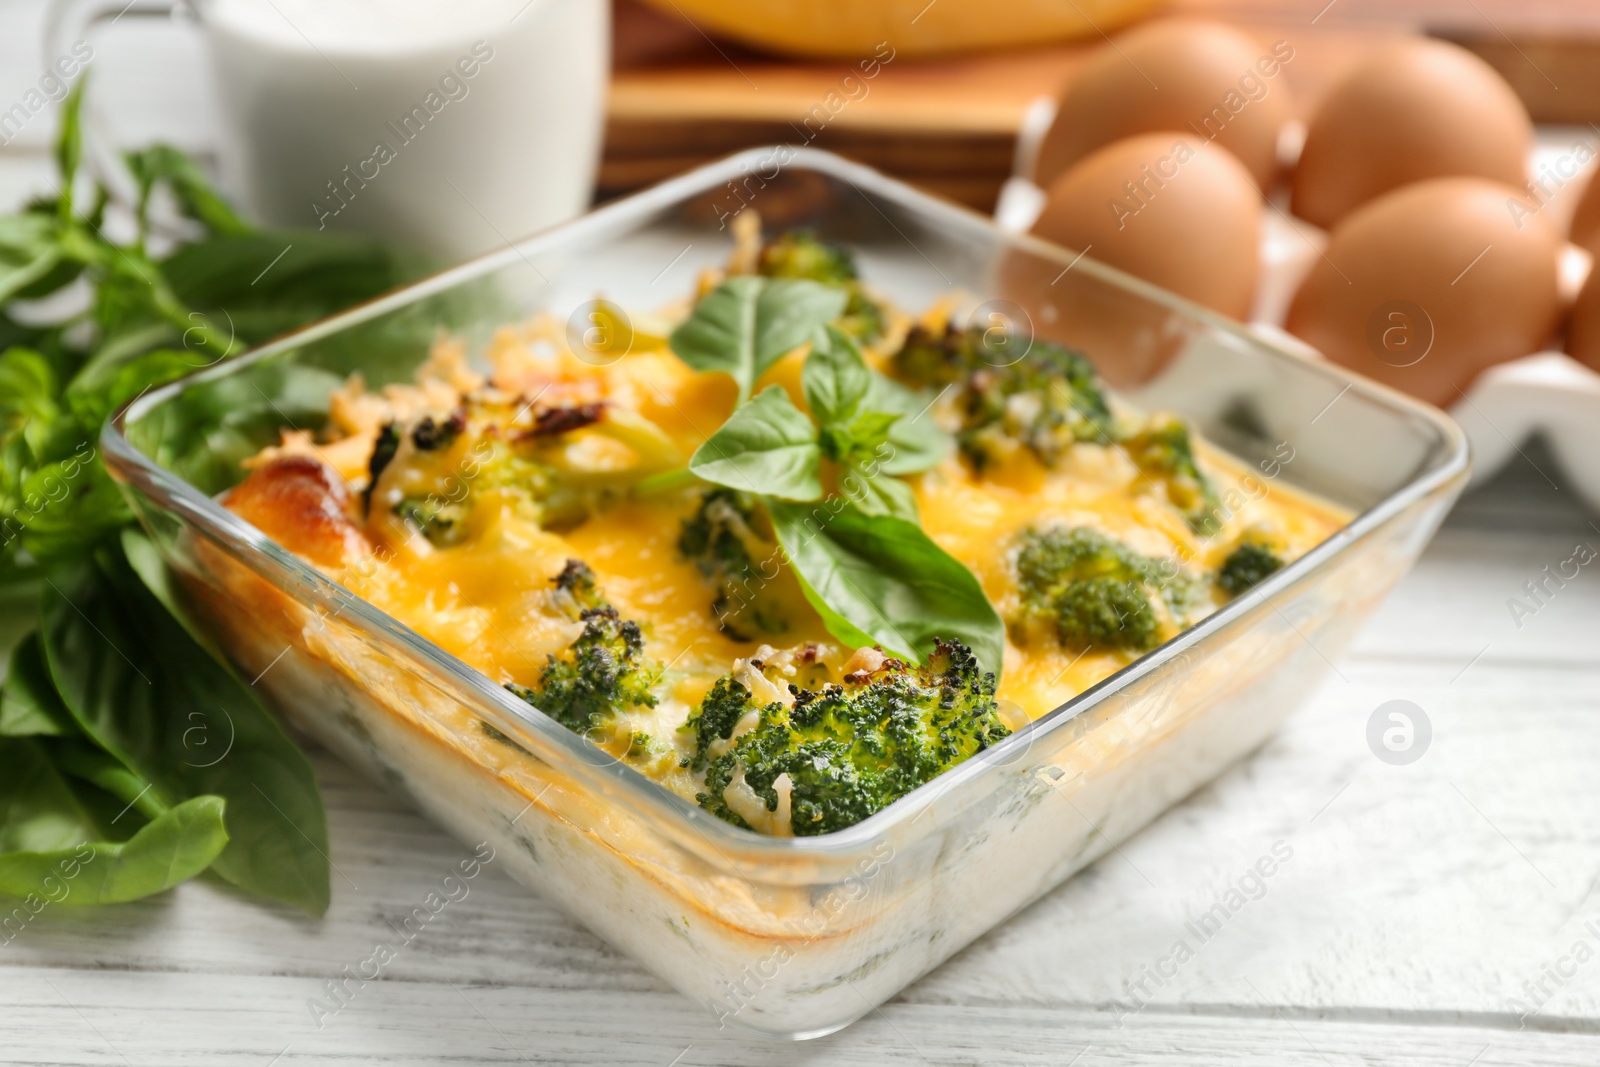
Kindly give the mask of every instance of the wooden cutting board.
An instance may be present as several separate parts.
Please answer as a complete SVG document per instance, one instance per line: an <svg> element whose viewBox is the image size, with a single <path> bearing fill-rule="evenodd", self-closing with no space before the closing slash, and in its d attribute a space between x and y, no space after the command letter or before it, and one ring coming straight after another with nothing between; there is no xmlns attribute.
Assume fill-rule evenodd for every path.
<svg viewBox="0 0 1600 1067"><path fill-rule="evenodd" d="M616 9L617 51L600 188L602 198L619 195L746 147L776 143L814 146L843 154L982 210L990 210L1011 167L1018 129L1032 101L1061 92L1090 52L1105 42L1053 45L985 55L916 61L880 49L887 62L798 61L757 54L705 36L692 24L619 0ZM1600 4L1553 0L1323 0L1172 0L1169 11L1227 19L1268 44L1282 38L1294 44L1297 58L1284 70L1301 111L1308 109L1331 81L1382 37L1424 31L1457 41L1477 52L1504 74L1540 122L1600 123Z"/></svg>

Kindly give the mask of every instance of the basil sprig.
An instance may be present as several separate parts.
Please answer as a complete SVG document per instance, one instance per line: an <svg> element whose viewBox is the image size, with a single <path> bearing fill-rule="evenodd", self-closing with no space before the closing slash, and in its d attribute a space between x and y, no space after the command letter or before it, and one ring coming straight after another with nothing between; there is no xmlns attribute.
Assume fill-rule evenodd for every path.
<svg viewBox="0 0 1600 1067"><path fill-rule="evenodd" d="M127 241L107 237L109 194L79 173L81 83L63 106L54 195L0 217L0 603L0 651L15 645L0 696L0 896L21 898L32 914L45 904L114 903L161 891L208 868L248 891L322 914L330 899L325 819L311 766L246 686L173 616L155 551L132 532L133 513L99 458L96 439L105 417L138 394L299 325L376 295L422 273L427 265L384 244L324 233L259 231L238 217L182 152L158 145L125 156L138 196L123 208ZM276 360L195 388L130 429L139 445L170 469L212 492L238 480L238 460L274 438L284 421L313 426L340 374ZM362 335L347 367L379 382L398 365L394 347L412 343L396 334ZM150 242L152 193L188 218L196 238L162 255ZM71 287L82 291L50 318L37 302ZM429 321L417 341L425 346L436 324Z"/></svg>
<svg viewBox="0 0 1600 1067"><path fill-rule="evenodd" d="M730 278L700 300L688 318L670 336L671 349L695 370L728 373L738 385L741 403L749 397L758 378L780 358L812 338L820 326L838 317L845 309L849 295L841 289L806 280L739 276Z"/></svg>
<svg viewBox="0 0 1600 1067"><path fill-rule="evenodd" d="M852 339L830 325L813 334L811 349L802 368L802 387L813 418L802 413L781 387L771 386L737 410L692 456L689 467L699 478L729 487L798 502L816 501L824 495L820 472L823 458L839 464L839 490L868 515L894 515L914 521L918 519L914 494L897 476L934 467L950 453L952 441L927 415L928 401L869 368Z"/></svg>
<svg viewBox="0 0 1600 1067"><path fill-rule="evenodd" d="M690 470L701 479L741 490L755 490L774 497L799 501L813 501L824 495L820 474L821 450L818 443L818 431L809 418L794 405L783 388L773 384L738 409L691 457Z"/></svg>
<svg viewBox="0 0 1600 1067"><path fill-rule="evenodd" d="M877 645L901 657L920 662L931 652L937 638L959 640L971 648L984 668L999 673L1004 651L1004 625L973 573L934 542L915 521L894 515L870 514L837 496L808 506L770 499L767 503L777 537L800 582L804 594L834 637L853 647Z"/></svg>
<svg viewBox="0 0 1600 1067"><path fill-rule="evenodd" d="M39 638L45 664L79 747L94 754L104 771L88 775L58 754L57 765L126 801L151 804L140 812L157 819L191 797L214 796L226 801L227 846L209 863L218 875L254 893L286 901L319 915L329 904L326 822L311 766L252 693L187 632L135 569L137 557L156 558L142 536L129 530L122 553L110 547L97 553L95 563L59 570L43 592ZM126 799L115 785L117 780L128 782Z"/></svg>
<svg viewBox="0 0 1600 1067"><path fill-rule="evenodd" d="M933 468L950 454L954 442L928 415L933 401L871 369L853 339L828 323L842 312L843 291L820 285L740 277L707 295L672 337L672 349L692 367L733 374L744 398L764 370L801 343L811 343L800 377L809 418L780 386L770 386L742 405L692 456L688 470L703 480L758 495L767 507L779 542L807 598L833 636L854 648L874 645L918 663L933 650L936 639L956 639L971 647L985 668L999 673L1004 649L1004 625L973 574L923 532L913 491L899 476ZM839 493L826 494L822 476L824 460L836 465ZM838 298L823 301L819 289Z"/></svg>
<svg viewBox="0 0 1600 1067"><path fill-rule="evenodd" d="M99 812L88 793L53 763L42 742L34 738L0 736L0 762L8 771L0 780L0 895L17 900L5 941L22 932L15 915L33 915L47 906L118 903L159 892L199 874L217 859L229 841L224 822L225 800L215 795L198 796L165 810L123 840L109 839L103 826L121 821L115 807Z"/></svg>

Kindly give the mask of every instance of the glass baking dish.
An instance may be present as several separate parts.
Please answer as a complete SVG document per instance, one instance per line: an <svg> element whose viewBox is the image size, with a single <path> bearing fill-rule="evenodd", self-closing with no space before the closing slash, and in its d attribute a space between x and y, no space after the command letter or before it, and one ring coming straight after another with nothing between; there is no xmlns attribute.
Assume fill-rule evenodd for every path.
<svg viewBox="0 0 1600 1067"><path fill-rule="evenodd" d="M106 459L185 593L186 609L289 722L400 791L467 842L489 841L509 871L729 1024L789 1038L816 1037L845 1026L1116 845L1266 739L1346 645L1355 628L1414 561L1466 480L1468 455L1460 430L1440 412L1267 339L1116 271L1041 241L1001 233L990 220L823 152L781 148L746 151L316 325L137 399L104 429ZM724 261L731 247L728 219L751 204L772 229L803 225L855 249L868 282L909 310L943 299L1080 348L1133 405L1177 412L1254 471L1227 492L1311 491L1357 516L1333 537L1205 621L856 827L812 838L767 838L720 821L627 768L268 540L212 498L242 475L235 461L317 412L317 396L274 397L273 417L229 420L194 449L191 412L283 389L282 367L291 362L344 373L352 353L378 343L393 351L392 379L407 378L442 331L479 350L494 326L542 311L567 319L600 294L628 309L653 309L691 293L699 270Z"/></svg>

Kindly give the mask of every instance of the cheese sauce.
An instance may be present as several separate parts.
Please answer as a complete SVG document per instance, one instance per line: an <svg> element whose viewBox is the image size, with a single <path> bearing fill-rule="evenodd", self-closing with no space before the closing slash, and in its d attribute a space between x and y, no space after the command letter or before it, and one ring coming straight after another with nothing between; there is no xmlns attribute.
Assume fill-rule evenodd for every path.
<svg viewBox="0 0 1600 1067"><path fill-rule="evenodd" d="M374 545L374 556L346 566L339 578L382 609L499 682L532 685L548 658L572 642L577 626L548 606L552 579L570 558L585 560L622 616L642 623L648 654L668 666L663 705L640 728L665 737L736 658L752 656L757 644L732 638L711 611L709 582L678 548L681 526L698 504L697 491L599 493L572 525L546 529L511 488L481 484L493 456L509 445L504 426L470 426L445 448L423 453L406 443L378 480L364 531ZM1348 521L1338 509L1300 494L1200 443L1200 463L1219 491L1218 530L1201 538L1163 497L1138 490L1139 470L1121 449L1080 443L1051 470L1022 450L979 476L957 455L911 480L928 536L972 571L1004 619L1019 611L1013 547L1021 530L1048 525L1091 526L1117 538L1136 551L1197 574L1215 570L1244 529L1269 530L1285 560L1301 555ZM663 347L630 354L603 368L574 357L552 321L500 330L487 353L494 370L486 380L469 370L459 347L442 343L413 386L392 386L374 395L354 379L333 399L331 442L294 434L254 462L287 452L310 452L330 463L357 490L364 490L368 460L382 425L428 413L443 421L472 393L472 406L507 420L556 403L597 403L638 416L634 426L569 431L549 459L591 472L617 471L619 486L638 479L641 471L678 467L732 412L736 390L724 375L694 372ZM1014 633L1007 643L999 694L1015 720L1036 718L1138 657L1136 650L1066 648L1051 640L1019 644ZM788 647L811 642L840 649L776 555L763 566L772 579L765 593L782 602L789 627L765 640ZM403 500L424 497L446 502L470 493L474 504L451 545L432 544L392 510ZM759 385L780 384L801 408L800 352L774 366ZM1204 600L1190 622L1229 599L1208 581Z"/></svg>

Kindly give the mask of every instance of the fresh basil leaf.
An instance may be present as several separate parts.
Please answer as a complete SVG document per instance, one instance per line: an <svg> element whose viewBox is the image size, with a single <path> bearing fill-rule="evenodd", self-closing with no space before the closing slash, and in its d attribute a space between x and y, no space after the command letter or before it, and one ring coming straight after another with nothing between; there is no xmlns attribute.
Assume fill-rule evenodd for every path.
<svg viewBox="0 0 1600 1067"><path fill-rule="evenodd" d="M886 438L890 453L879 460L881 470L886 474L901 475L927 470L941 463L954 451L954 439L937 425L931 411L936 395L913 391L881 374L875 373L866 404L869 408L899 416L887 429Z"/></svg>
<svg viewBox="0 0 1600 1067"><path fill-rule="evenodd" d="M36 559L44 563L65 560L88 551L134 517L125 499L86 441L81 454L43 465L29 473L22 484L22 496L31 508L21 533L20 544Z"/></svg>
<svg viewBox="0 0 1600 1067"><path fill-rule="evenodd" d="M97 355L109 345L117 345L121 359L137 353L137 349L121 340L126 337L151 338L153 343L161 343L169 338L172 328L168 309L161 307L151 292L152 280L158 276L157 268L135 250L129 250L129 260L118 259L114 269L101 271L91 299L90 316L98 328L101 339L97 346Z"/></svg>
<svg viewBox="0 0 1600 1067"><path fill-rule="evenodd" d="M157 819L171 809L154 790L153 784L129 768L113 755L80 738L49 742L45 748L58 769L63 773L93 786L114 798L122 811L134 810L147 819Z"/></svg>
<svg viewBox="0 0 1600 1067"><path fill-rule="evenodd" d="M288 901L319 915L327 908L329 889L325 817L310 766L248 689L196 644L116 553L105 552L99 568L83 565L58 572L44 591L42 636L51 675L78 725L91 740L149 781L164 804L207 793L226 798L229 844L214 864L219 874L251 892Z"/></svg>
<svg viewBox="0 0 1600 1067"><path fill-rule="evenodd" d="M100 831L50 760L41 744L33 738L0 738L0 762L8 771L0 779L0 856L10 853L61 849L101 836Z"/></svg>
<svg viewBox="0 0 1600 1067"><path fill-rule="evenodd" d="M914 392L868 367L854 341L830 325L814 342L801 375L810 409L821 425L820 438L826 457L846 463L872 455L888 474L908 474L934 467L951 453L955 442L936 425L930 413L933 397ZM892 446L885 452L878 447L886 441Z"/></svg>
<svg viewBox="0 0 1600 1067"><path fill-rule="evenodd" d="M1000 673L1004 647L1004 625L972 572L942 549L912 520L888 515L871 516L839 497L810 505L771 501L767 503L780 544L801 582L803 592L834 637L852 647L878 645L899 656L920 662L933 651L936 638L959 640L972 649L985 669Z"/></svg>
<svg viewBox="0 0 1600 1067"><path fill-rule="evenodd" d="M51 274L62 261L62 250L56 239L58 224L55 220L37 213L0 216L0 302L6 301L22 293Z"/></svg>
<svg viewBox="0 0 1600 1067"><path fill-rule="evenodd" d="M899 413L870 409L859 412L847 426L852 440L856 442L859 450L872 450L887 440L890 429L902 417Z"/></svg>
<svg viewBox="0 0 1600 1067"><path fill-rule="evenodd" d="M0 353L15 346L38 350L46 348L56 351L61 348L62 325L25 324L18 322L0 307Z"/></svg>
<svg viewBox="0 0 1600 1067"><path fill-rule="evenodd" d="M813 417L826 428L831 424L845 424L853 420L871 385L872 375L855 343L835 327L828 326L815 338L802 370L802 387Z"/></svg>
<svg viewBox="0 0 1600 1067"><path fill-rule="evenodd" d="M122 530L120 538L126 560L145 587L176 620L185 625L185 630L195 637L196 632L180 609L177 595L168 570L159 550L141 527L133 525ZM197 637L202 644L207 642Z"/></svg>
<svg viewBox="0 0 1600 1067"><path fill-rule="evenodd" d="M170 889L213 866L229 844L225 815L226 803L223 797L207 795L189 799L139 829L129 840L120 843L94 842L77 847L72 854L81 861L80 873L67 884L70 891L60 904L93 905L127 902ZM37 857L12 856L8 874L26 879L23 868L43 877L53 867L59 874L60 855ZM90 859L80 859L85 848L92 854Z"/></svg>
<svg viewBox="0 0 1600 1067"><path fill-rule="evenodd" d="M833 423L822 426L819 438L824 455L837 462L850 463L866 462L876 456L881 458L890 454L884 447L890 428L901 416L891 413L866 410L860 412L846 424Z"/></svg>
<svg viewBox="0 0 1600 1067"><path fill-rule="evenodd" d="M131 442L152 459L210 495L231 487L243 477L242 460L277 442L283 425L316 430L325 421L329 394L344 381L338 375L281 359L271 359L211 381L196 384L126 428Z"/></svg>
<svg viewBox="0 0 1600 1067"><path fill-rule="evenodd" d="M71 214L73 188L82 154L82 128L81 115L84 91L89 79L85 76L73 87L64 100L54 152L59 174L60 189L59 216L65 220Z"/></svg>
<svg viewBox="0 0 1600 1067"><path fill-rule="evenodd" d="M732 488L794 500L815 500L823 494L819 471L820 454L812 421L794 405L782 387L773 385L739 408L691 457L688 469L699 478Z"/></svg>
<svg viewBox="0 0 1600 1067"><path fill-rule="evenodd" d="M174 292L185 305L206 312L213 321L232 327L238 351L372 298L430 273L432 261L369 238L312 231L221 233L178 248L158 265ZM361 370L372 384L394 379L397 371L378 366L374 360L391 356L393 344L372 345L372 332L403 325L416 335L423 352L442 321L440 305L460 304L462 298L455 295L426 302L420 312L433 315L432 323L409 322L406 315L389 315L361 335L366 362L352 363L340 371ZM409 374L410 362L400 369Z"/></svg>
<svg viewBox="0 0 1600 1067"><path fill-rule="evenodd" d="M142 228L146 224L150 198L155 186L165 183L181 211L213 232L223 234L245 234L253 231L216 192L207 176L191 158L171 145L157 143L140 150L125 153L124 158L139 187L137 218Z"/></svg>
<svg viewBox="0 0 1600 1067"><path fill-rule="evenodd" d="M78 732L68 710L56 690L44 658L38 634L35 630L13 649L6 678L0 692L0 736L69 736Z"/></svg>
<svg viewBox="0 0 1600 1067"><path fill-rule="evenodd" d="M43 355L30 349L15 347L0 353L0 433L9 433L19 430L34 456L42 455L47 450L49 439L56 433L59 407L56 401L57 383L53 368Z"/></svg>
<svg viewBox="0 0 1600 1067"><path fill-rule="evenodd" d="M921 521L915 493L904 481L878 470L875 474L852 463L846 470L839 483L841 493L866 515L890 515L916 522Z"/></svg>
<svg viewBox="0 0 1600 1067"><path fill-rule="evenodd" d="M103 840L91 816L51 762L38 742L23 738L0 738L0 762L9 772L0 781L0 895L19 898L29 905L86 905L126 902L165 890L200 873L215 861L227 844L222 797L199 796L163 814L121 842Z"/></svg>
<svg viewBox="0 0 1600 1067"><path fill-rule="evenodd" d="M820 328L842 313L849 296L845 291L806 280L769 279L758 276L739 276L728 279L698 302L687 320L674 330L669 340L672 350L695 370L727 373L737 381L740 401L747 399L761 375L781 357L814 337Z"/></svg>
<svg viewBox="0 0 1600 1067"><path fill-rule="evenodd" d="M120 362L91 361L71 381L64 393L64 400L80 423L87 427L98 427L124 404L148 390L181 377L205 365L207 359L191 352L168 349L156 349Z"/></svg>
<svg viewBox="0 0 1600 1067"><path fill-rule="evenodd" d="M138 525L131 525L122 529L120 540L127 563L147 590L196 643L206 650L214 659L221 661L226 658L212 636L194 622L173 582L171 572L156 545Z"/></svg>

